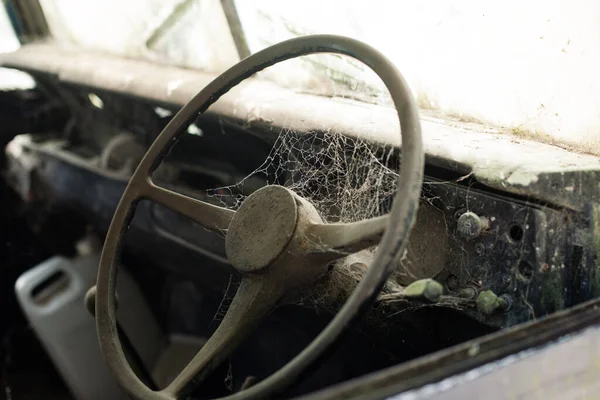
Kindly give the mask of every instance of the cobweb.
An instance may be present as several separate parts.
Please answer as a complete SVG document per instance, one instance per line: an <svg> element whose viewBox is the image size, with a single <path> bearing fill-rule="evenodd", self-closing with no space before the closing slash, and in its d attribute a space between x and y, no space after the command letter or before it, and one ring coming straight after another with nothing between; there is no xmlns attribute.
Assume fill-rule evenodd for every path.
<svg viewBox="0 0 600 400"><path fill-rule="evenodd" d="M298 120L292 120L273 137L271 150L263 162L244 178L235 184L209 190L205 193L226 208L238 209L248 195L261 186L277 184L285 186L312 203L325 223L354 222L389 213L396 190L401 156L398 148L363 138L350 137L334 129L315 131L305 126ZM326 86L328 95L338 100L355 101L364 92L368 98L382 106L390 104L388 93L379 78L367 68L361 68L359 74L355 73L357 66L344 56L319 55L301 58L312 66L310 78L294 90L314 93L316 88ZM365 274L374 257L375 247L339 260L320 283L310 289L306 289L293 300L297 303L334 309L346 300ZM408 260L398 260L398 269L389 279L382 290L388 303L394 303L397 295L401 297L403 287L398 283L397 274L403 270L402 265ZM296 81L306 68L291 68L290 62L299 60L289 60L269 69L285 68L295 73L280 76L293 76Z"/></svg>
<svg viewBox="0 0 600 400"><path fill-rule="evenodd" d="M397 165L398 155L391 146L382 147L366 140L348 137L332 130L324 132L299 132L282 128L269 154L263 163L244 179L233 185L209 190L208 195L216 198L225 207L237 209L250 192L248 183L256 178L264 179L266 184L282 184L313 204L325 222L353 222L380 215L388 211L396 188L398 173L390 164Z"/></svg>
<svg viewBox="0 0 600 400"><path fill-rule="evenodd" d="M223 207L238 209L245 199L256 187L256 182L260 180L264 184L281 184L311 202L325 222L354 222L384 214L389 211L397 186L399 159L398 149L358 138L349 137L333 130L322 132L281 129L274 142L270 152L262 164L236 184L208 190L207 195L216 199ZM346 299L362 279L372 259L375 247L345 258L335 263L335 268L331 268L326 277L311 287L295 294L290 302L335 311ZM388 296L401 293L402 288L392 277L381 292ZM231 285L224 298L225 303L229 301L236 288ZM219 320L222 315L218 314L214 319Z"/></svg>
<svg viewBox="0 0 600 400"><path fill-rule="evenodd" d="M282 129L277 136L270 152L262 164L236 184L213 189L206 192L226 208L237 209L256 186L256 180L262 180L262 184L283 184L313 204L325 222L354 222L384 214L389 211L396 191L400 160L399 149L362 139L349 137L333 130L322 132L301 131ZM291 296L290 302L320 309L327 309L335 313L362 279L372 261L376 247L346 257L336 262L324 278L309 288L305 288ZM399 260L397 269L386 283L381 292L380 302L392 305L395 310L426 306L426 304L401 301L403 288L395 279L403 270L402 265L409 260ZM236 290L228 290L224 298L225 304Z"/></svg>

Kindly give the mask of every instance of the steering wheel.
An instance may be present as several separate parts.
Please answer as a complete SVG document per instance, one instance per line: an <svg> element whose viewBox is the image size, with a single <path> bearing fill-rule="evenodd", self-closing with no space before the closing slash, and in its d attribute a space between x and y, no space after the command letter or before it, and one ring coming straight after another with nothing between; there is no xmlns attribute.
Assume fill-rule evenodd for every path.
<svg viewBox="0 0 600 400"><path fill-rule="evenodd" d="M134 173L117 207L104 244L97 279L96 310L97 332L104 357L120 386L135 400L171 400L184 398L224 361L252 330L277 304L284 294L310 284L326 272L328 264L351 253L379 244L375 258L362 280L334 318L318 336L295 358L268 378L240 392L230 395L225 399L264 399L279 392L289 385L336 341L344 331L361 317L373 302L403 252L416 215L423 177L424 161L419 113L408 86L398 70L387 58L370 46L353 39L330 35L314 35L287 40L245 58L211 82L176 114L151 146ZM402 141L401 171L392 210L389 214L353 223L325 224L312 204L287 188L275 185L265 187L250 194L236 212L197 200L155 185L151 175L172 146L195 118L234 86L255 73L281 61L304 55L326 52L348 55L366 64L382 79L390 93L400 121ZM175 379L164 389L154 392L138 378L127 361L118 336L115 312L116 263L122 239L133 216L137 203L143 199L148 199L192 219L207 229L226 233L226 253L228 260L243 279L224 318L214 334Z"/></svg>

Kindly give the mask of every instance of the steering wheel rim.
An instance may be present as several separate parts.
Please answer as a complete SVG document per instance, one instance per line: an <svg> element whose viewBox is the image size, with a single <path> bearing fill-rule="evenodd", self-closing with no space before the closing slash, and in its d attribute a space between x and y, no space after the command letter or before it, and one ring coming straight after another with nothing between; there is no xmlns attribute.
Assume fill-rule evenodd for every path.
<svg viewBox="0 0 600 400"><path fill-rule="evenodd" d="M180 396L166 391L153 391L140 381L126 360L118 335L115 311L116 263L123 237L133 216L137 203L144 198L149 198L144 190L152 185L151 176L169 150L195 119L232 88L255 73L284 60L316 53L335 53L350 56L366 64L381 78L389 91L396 109L400 123L402 140L401 170L394 202L374 260L361 281L334 318L316 338L300 353L283 367L262 381L247 389L223 398L226 399L264 399L290 385L308 367L318 360L349 326L356 322L372 304L405 249L406 242L415 220L423 178L424 158L418 109L408 86L399 71L384 55L365 43L350 38L332 35L311 35L284 41L251 55L226 71L205 87L176 114L150 147L134 173L117 207L107 234L100 261L97 280L96 317L97 331L102 352L107 363L121 387L135 399L172 400Z"/></svg>

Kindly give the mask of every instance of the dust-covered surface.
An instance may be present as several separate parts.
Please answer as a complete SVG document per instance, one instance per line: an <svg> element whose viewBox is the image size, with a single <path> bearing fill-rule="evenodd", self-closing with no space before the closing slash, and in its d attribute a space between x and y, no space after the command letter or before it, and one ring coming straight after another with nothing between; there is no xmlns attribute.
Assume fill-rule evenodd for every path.
<svg viewBox="0 0 600 400"><path fill-rule="evenodd" d="M492 187L519 194L525 194L573 208L581 208L579 197L597 196L597 188L589 186L581 171L600 171L600 160L594 147L579 148L574 152L558 147L561 143L547 144L534 141L526 134L483 126L479 124L439 118L434 115L422 117L424 147L430 161L468 173ZM275 138L282 129L300 132L327 131L343 132L347 136L364 138L381 143L397 146L401 144L397 118L392 109L356 102L298 93L281 88L274 84L254 79L248 79L233 89L212 107L210 111L252 127L258 127L272 133ZM181 107L216 76L210 74L140 61L63 49L51 44L26 45L17 52L0 56L0 64L39 73L52 74L62 81L132 95L176 107ZM548 181L564 175L565 184L560 188L552 187Z"/></svg>

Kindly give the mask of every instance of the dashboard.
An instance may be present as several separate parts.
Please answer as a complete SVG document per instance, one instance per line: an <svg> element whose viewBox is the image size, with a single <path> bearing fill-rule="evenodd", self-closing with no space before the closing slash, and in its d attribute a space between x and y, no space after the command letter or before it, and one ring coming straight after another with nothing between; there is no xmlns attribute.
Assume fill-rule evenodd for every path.
<svg viewBox="0 0 600 400"><path fill-rule="evenodd" d="M416 278L432 277L444 285L446 306L488 327L500 328L531 320L578 303L593 296L595 277L592 266L589 214L547 202L504 192L430 159L426 166L420 213L408 249L407 259L398 268L410 271L393 275L400 285L406 285ZM281 147L280 135L209 113L194 122L188 132L166 157L153 177L157 183L192 197L233 208L247 195L267 184L290 185L327 210L329 219L340 220L383 213L389 209L400 153L396 147L345 140L334 149L346 155L336 161L328 153L326 159L309 155L330 152L326 131L294 137L293 146ZM164 108L164 104L129 98L115 93L85 90L77 86L66 86L61 93L77 111L66 124L66 131L17 136L7 148L8 169L7 180L28 204L63 204L82 214L99 233L105 232L130 175L149 145L173 115L175 109ZM139 252L146 252L158 267L202 281L207 288L222 288L228 280L223 237L204 230L188 219L144 199L138 206L126 243ZM359 153L383 155L382 162L354 172L364 174L377 168L387 171L374 191L366 191L371 214L361 216L339 191L321 189L328 186L340 189L339 180L349 178L339 171L340 166L356 167L352 160ZM482 291L502 300L491 307L478 301ZM364 182L351 182L352 189L362 189ZM91 100L102 97L102 108ZM335 201L327 203L325 199L333 194ZM298 161L308 168L293 167Z"/></svg>

